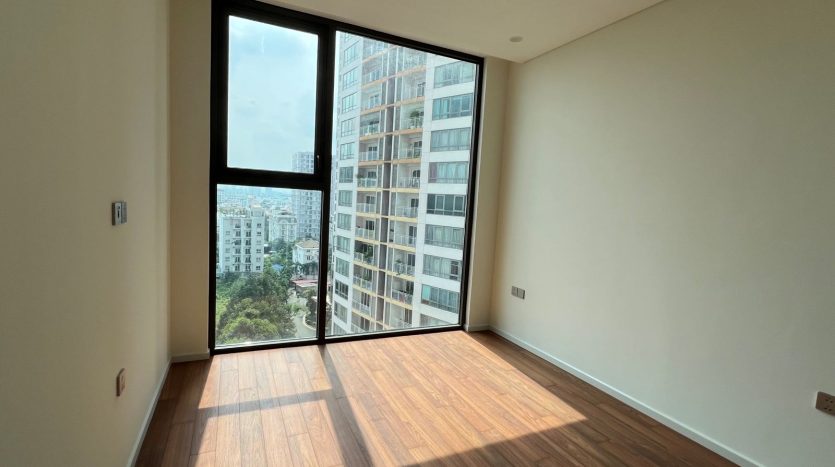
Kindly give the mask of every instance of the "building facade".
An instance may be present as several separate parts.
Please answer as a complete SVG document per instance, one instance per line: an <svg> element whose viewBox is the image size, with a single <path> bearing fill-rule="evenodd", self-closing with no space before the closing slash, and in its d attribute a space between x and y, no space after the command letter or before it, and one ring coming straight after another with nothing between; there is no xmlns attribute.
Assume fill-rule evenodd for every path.
<svg viewBox="0 0 835 467"><path fill-rule="evenodd" d="M297 220L298 226L297 228L298 238L320 240L321 206L321 196L320 192L307 190L293 190L292 194L293 210ZM293 154L293 172L308 173L313 173L315 165L315 155L311 152L298 152Z"/></svg>
<svg viewBox="0 0 835 467"><path fill-rule="evenodd" d="M298 233L298 223L295 215L284 209L271 212L268 217L268 241L272 242L280 240L289 243L295 242L299 238Z"/></svg>
<svg viewBox="0 0 835 467"><path fill-rule="evenodd" d="M348 34L341 34L338 63L336 142L334 200L335 211L330 271L333 291L331 334L338 334L454 324L458 323L473 114L475 65Z"/></svg>
<svg viewBox="0 0 835 467"><path fill-rule="evenodd" d="M264 250L266 226L266 220L264 209L259 207L245 208L240 207L230 208L224 208L220 207L217 216L217 230L218 246L216 268L216 273L220 274L228 272L259 273L263 272L264 262Z"/></svg>

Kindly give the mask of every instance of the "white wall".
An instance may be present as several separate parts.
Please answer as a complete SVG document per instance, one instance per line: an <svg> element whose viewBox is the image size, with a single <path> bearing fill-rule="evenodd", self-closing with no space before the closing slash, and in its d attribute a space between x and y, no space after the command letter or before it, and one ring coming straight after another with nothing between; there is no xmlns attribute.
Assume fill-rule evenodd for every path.
<svg viewBox="0 0 835 467"><path fill-rule="evenodd" d="M485 60L484 73L484 87L482 91L481 139L477 160L476 194L468 197L475 202L475 216L473 222L473 228L466 324L468 329L485 329L488 325L492 289L493 255L494 251L498 209L500 172L503 141L503 128L506 104L505 99L507 86L508 62L500 59L489 57Z"/></svg>
<svg viewBox="0 0 835 467"><path fill-rule="evenodd" d="M494 284L492 324L754 461L770 465L832 465L835 455L835 418L812 409L816 390L835 391L835 132L835 2L824 0L670 0L529 62L511 67ZM528 289L525 302L509 296L511 284Z"/></svg>
<svg viewBox="0 0 835 467"><path fill-rule="evenodd" d="M7 466L125 466L168 361L168 298L167 28L167 1L120 1L11 1L3 2L0 29L0 259L0 464ZM128 201L129 224L116 227L110 226L110 202L120 199ZM121 367L127 368L127 391L120 399L115 397L115 376Z"/></svg>
<svg viewBox="0 0 835 467"><path fill-rule="evenodd" d="M176 0L171 3L170 31L171 75L171 338L171 350L173 356L187 356L206 355L208 351L209 205L209 185L210 53L211 47L210 26L211 0Z"/></svg>

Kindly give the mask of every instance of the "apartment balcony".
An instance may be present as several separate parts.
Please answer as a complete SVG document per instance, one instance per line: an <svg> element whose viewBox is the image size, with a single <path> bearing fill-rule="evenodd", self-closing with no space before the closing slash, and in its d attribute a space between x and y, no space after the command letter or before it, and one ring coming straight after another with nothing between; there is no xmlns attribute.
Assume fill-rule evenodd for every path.
<svg viewBox="0 0 835 467"><path fill-rule="evenodd" d="M401 130L419 129L423 127L424 119L422 115L417 117L411 117L407 119L403 122L401 126Z"/></svg>
<svg viewBox="0 0 835 467"><path fill-rule="evenodd" d="M352 303L353 308L358 311L369 316L374 316L374 307L370 305L366 305L361 303L360 301L354 300Z"/></svg>
<svg viewBox="0 0 835 467"><path fill-rule="evenodd" d="M416 237L408 235L398 234L393 237L392 241L396 244L411 247L415 247L416 243Z"/></svg>
<svg viewBox="0 0 835 467"><path fill-rule="evenodd" d="M357 203L356 208L356 212L363 213L377 213L377 203Z"/></svg>
<svg viewBox="0 0 835 467"><path fill-rule="evenodd" d="M364 102L362 106L362 110L367 110L373 108L378 107L382 105L382 99L380 95L376 95L369 98Z"/></svg>
<svg viewBox="0 0 835 467"><path fill-rule="evenodd" d="M409 100L414 99L421 98L425 96L425 83L421 83L416 86L411 88L405 89L402 92L399 100Z"/></svg>
<svg viewBox="0 0 835 467"><path fill-rule="evenodd" d="M387 43L376 41L364 44L363 51L363 58L367 58L371 56L379 53L385 50L389 47Z"/></svg>
<svg viewBox="0 0 835 467"><path fill-rule="evenodd" d="M389 294L390 298L406 304L411 306L413 299L413 295L401 290L392 290Z"/></svg>
<svg viewBox="0 0 835 467"><path fill-rule="evenodd" d="M421 54L420 56L410 57L406 58L403 63L401 70L407 70L413 68L425 66L426 62L426 56Z"/></svg>
<svg viewBox="0 0 835 467"><path fill-rule="evenodd" d="M381 127L379 123L375 123L366 125L360 127L360 137L367 136L372 134L381 133Z"/></svg>
<svg viewBox="0 0 835 467"><path fill-rule="evenodd" d="M363 279L360 277L354 277L353 280L354 285L355 285L368 290L374 290L372 281Z"/></svg>
<svg viewBox="0 0 835 467"><path fill-rule="evenodd" d="M396 262L392 265L391 270L398 274L404 274L415 277L415 266Z"/></svg>
<svg viewBox="0 0 835 467"><path fill-rule="evenodd" d="M369 229L357 227L355 230L355 233L357 237L363 238L371 240L377 240L377 231L374 229Z"/></svg>
<svg viewBox="0 0 835 467"><path fill-rule="evenodd" d="M381 159L381 155L379 150L372 151L364 151L360 152L358 160L362 162L363 161L377 161Z"/></svg>
<svg viewBox="0 0 835 467"><path fill-rule="evenodd" d="M401 149L397 151L397 153L392 157L395 159L413 159L420 158L422 151L422 147L418 146L414 146L405 149Z"/></svg>
<svg viewBox="0 0 835 467"><path fill-rule="evenodd" d="M418 212L418 207L400 207L395 209L395 216L401 217L412 218L417 218Z"/></svg>
<svg viewBox="0 0 835 467"><path fill-rule="evenodd" d="M403 178L398 178L396 185L397 188L403 188L420 189L420 177L405 177Z"/></svg>
<svg viewBox="0 0 835 467"><path fill-rule="evenodd" d="M363 75L363 84L365 84L376 81L382 78L383 74L382 70L378 69L377 69Z"/></svg>
<svg viewBox="0 0 835 467"><path fill-rule="evenodd" d="M375 188L380 187L380 179L376 178L372 178L368 177L369 178L357 178L357 186L365 188Z"/></svg>
<svg viewBox="0 0 835 467"><path fill-rule="evenodd" d="M361 252L355 252L354 257L355 260L372 266L376 266L376 257L373 255L366 255Z"/></svg>
<svg viewBox="0 0 835 467"><path fill-rule="evenodd" d="M398 318L393 317L389 317L386 323L389 327L396 329L402 329L411 327L411 323Z"/></svg>

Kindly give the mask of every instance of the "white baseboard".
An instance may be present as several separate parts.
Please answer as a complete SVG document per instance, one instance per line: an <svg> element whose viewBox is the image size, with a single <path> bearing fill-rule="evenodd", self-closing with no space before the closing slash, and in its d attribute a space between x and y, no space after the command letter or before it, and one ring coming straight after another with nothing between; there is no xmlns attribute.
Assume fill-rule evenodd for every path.
<svg viewBox="0 0 835 467"><path fill-rule="evenodd" d="M173 356L171 359L171 363L180 363L194 361L205 360L210 358L210 354L208 351L202 353Z"/></svg>
<svg viewBox="0 0 835 467"><path fill-rule="evenodd" d="M489 324L466 324L465 323L464 328L466 332L476 332L490 330L491 328Z"/></svg>
<svg viewBox="0 0 835 467"><path fill-rule="evenodd" d="M491 331L553 364L577 377L670 428L709 449L742 466L758 466L762 465L692 428L628 395L585 372L511 334L489 325Z"/></svg>
<svg viewBox="0 0 835 467"><path fill-rule="evenodd" d="M134 445L127 465L131 467L135 466L143 442L148 430L165 382L171 366L172 361L169 359L162 377L158 383L148 409L143 420L141 431Z"/></svg>

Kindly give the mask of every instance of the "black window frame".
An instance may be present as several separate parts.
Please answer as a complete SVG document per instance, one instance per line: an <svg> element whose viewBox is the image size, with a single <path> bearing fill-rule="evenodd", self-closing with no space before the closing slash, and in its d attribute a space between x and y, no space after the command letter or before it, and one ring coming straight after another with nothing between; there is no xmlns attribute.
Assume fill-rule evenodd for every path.
<svg viewBox="0 0 835 467"><path fill-rule="evenodd" d="M362 334L326 335L326 318L330 206L332 159L340 156L332 154L333 126L334 96L335 80L339 79L334 68L337 32L354 34L474 64L473 121L470 134L468 196L475 194L481 124L484 59L477 56L404 38L358 26L269 4L256 0L213 0L211 19L211 81L209 213L209 304L208 341L210 354L215 354L386 337L439 332L464 329L466 316L475 203L466 203L458 324L427 328L414 328ZM280 341L220 347L216 345L216 278L215 270L217 258L217 189L219 185L233 185L317 191L321 193L320 246L319 253L318 300L319 306L315 339ZM227 163L227 117L229 30L229 16L234 16L315 34L318 38L317 79L314 159L314 170L312 174L229 167Z"/></svg>

